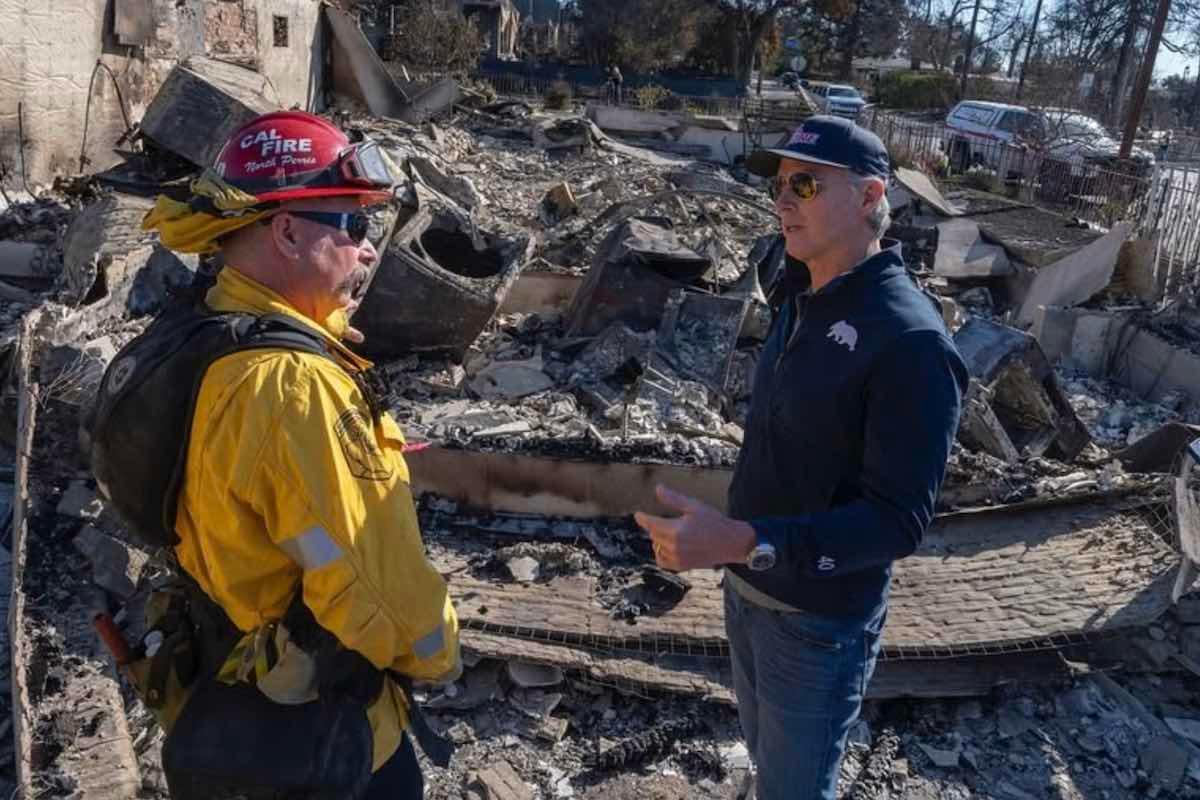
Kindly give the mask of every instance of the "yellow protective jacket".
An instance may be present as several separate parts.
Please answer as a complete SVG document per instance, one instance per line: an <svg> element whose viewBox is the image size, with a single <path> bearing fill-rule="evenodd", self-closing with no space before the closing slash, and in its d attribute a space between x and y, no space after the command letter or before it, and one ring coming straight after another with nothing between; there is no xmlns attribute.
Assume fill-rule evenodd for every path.
<svg viewBox="0 0 1200 800"><path fill-rule="evenodd" d="M176 524L178 561L243 632L252 632L282 617L298 584L318 623L381 669L393 669L416 680L438 682L455 679L461 670L457 621L444 581L426 559L401 451L404 440L398 425L386 414L374 425L365 399L348 372L371 366L341 345L330 330L344 326L344 317L319 324L299 313L278 295L227 266L205 298L213 310L287 314L321 332L344 367L322 356L283 350L249 350L226 356L209 367L198 394ZM398 687L388 679L378 701L367 711L374 734L374 769L378 769L395 751L407 722L406 704Z"/></svg>

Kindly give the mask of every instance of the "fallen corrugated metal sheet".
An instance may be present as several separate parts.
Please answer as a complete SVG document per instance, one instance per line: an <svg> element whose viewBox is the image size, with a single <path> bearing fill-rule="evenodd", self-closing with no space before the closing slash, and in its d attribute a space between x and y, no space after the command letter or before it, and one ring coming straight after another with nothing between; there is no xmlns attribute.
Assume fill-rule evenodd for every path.
<svg viewBox="0 0 1200 800"><path fill-rule="evenodd" d="M947 649L979 653L1067 644L1079 637L1107 634L1150 623L1170 605L1170 586L1180 556L1171 544L1163 492L1152 493L1144 487L1115 494L1097 494L938 516L915 556L896 562L885 645L910 655L936 655Z"/></svg>
<svg viewBox="0 0 1200 800"><path fill-rule="evenodd" d="M943 658L1051 649L1150 623L1168 608L1179 555L1155 527L1164 510L1162 494L1147 500L1144 487L1137 492L1086 495L1067 501L1045 502L939 516L916 554L896 564L884 645L884 658ZM592 649L654 654L721 655L726 651L718 573L697 571L688 575L694 586L680 603L661 615L643 615L633 624L613 619L598 600L598 582L592 577L566 577L534 585L486 582L460 573L450 584L463 627L502 633L513 638L555 642Z"/></svg>

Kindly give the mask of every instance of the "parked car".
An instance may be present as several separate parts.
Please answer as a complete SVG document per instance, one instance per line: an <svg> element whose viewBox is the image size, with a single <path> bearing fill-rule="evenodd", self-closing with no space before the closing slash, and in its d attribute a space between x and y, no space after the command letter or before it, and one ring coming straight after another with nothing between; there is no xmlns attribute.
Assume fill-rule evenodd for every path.
<svg viewBox="0 0 1200 800"><path fill-rule="evenodd" d="M856 119L859 113L867 103L853 86L832 84L821 84L809 87L809 91L821 112L851 119Z"/></svg>
<svg viewBox="0 0 1200 800"><path fill-rule="evenodd" d="M1099 122L1078 111L1058 108L1035 109L1023 106L983 101L962 101L951 110L946 119L947 134L946 149L952 165L959 169L979 164L998 170L1002 161L1013 161L1006 145L1030 152L1042 158L1066 163L1074 176L1086 176L1102 168L1113 168L1118 161L1119 145ZM1134 148L1131 155L1140 169L1154 164L1154 155L1141 148ZM1011 177L1007 168L1003 177Z"/></svg>
<svg viewBox="0 0 1200 800"><path fill-rule="evenodd" d="M1078 111L1056 108L1044 108L1033 111L1038 121L1035 125L1046 147L1046 152L1049 157L1067 161L1077 165L1111 168L1119 161L1120 144L1098 121ZM1155 156L1143 148L1134 147L1131 152L1131 158L1142 166L1153 165Z"/></svg>
<svg viewBox="0 0 1200 800"><path fill-rule="evenodd" d="M788 71L781 74L779 80L784 86L790 89L794 89L798 87L800 83L799 75L793 71Z"/></svg>

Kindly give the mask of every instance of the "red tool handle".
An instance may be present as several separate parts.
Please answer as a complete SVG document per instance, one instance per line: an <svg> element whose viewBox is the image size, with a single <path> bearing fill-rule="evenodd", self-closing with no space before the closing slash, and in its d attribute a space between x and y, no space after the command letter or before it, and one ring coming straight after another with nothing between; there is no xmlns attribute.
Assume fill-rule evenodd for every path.
<svg viewBox="0 0 1200 800"><path fill-rule="evenodd" d="M112 654L118 666L125 666L133 660L132 652L121 631L112 618L108 613L100 612L93 617L93 624L105 645Z"/></svg>

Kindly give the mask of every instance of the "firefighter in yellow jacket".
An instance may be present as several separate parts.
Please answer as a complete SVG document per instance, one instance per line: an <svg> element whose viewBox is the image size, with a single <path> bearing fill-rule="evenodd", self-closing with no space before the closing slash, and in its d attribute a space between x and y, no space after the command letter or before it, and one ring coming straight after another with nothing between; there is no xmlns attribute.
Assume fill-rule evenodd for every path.
<svg viewBox="0 0 1200 800"><path fill-rule="evenodd" d="M225 613L242 636L221 671L225 680L250 680L279 703L302 703L315 697L313 666L277 626L298 595L319 626L388 677L366 709L373 740L372 776L366 798L421 798L423 781L409 736L409 702L396 676L433 684L455 679L461 671L457 622L444 580L425 558L402 452L404 439L396 423L373 403L361 377L370 365L341 344L356 334L347 321L377 255L369 239L364 206L389 199L394 170L386 156L370 141L352 144L340 130L318 116L292 111L262 115L233 134L212 168L193 184L193 198L185 204L161 197L144 222L169 247L194 254L220 250L224 264L204 301L212 311L282 316L319 334L333 358L285 349L252 349L219 358L207 369L197 395L175 525L177 563Z"/></svg>

